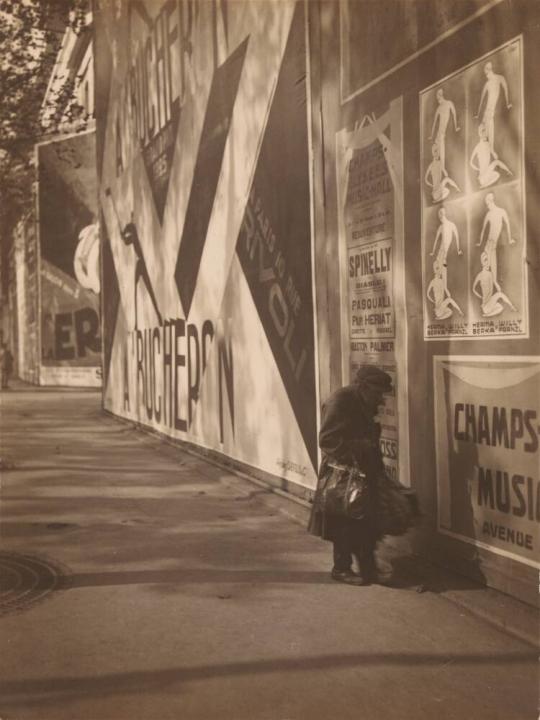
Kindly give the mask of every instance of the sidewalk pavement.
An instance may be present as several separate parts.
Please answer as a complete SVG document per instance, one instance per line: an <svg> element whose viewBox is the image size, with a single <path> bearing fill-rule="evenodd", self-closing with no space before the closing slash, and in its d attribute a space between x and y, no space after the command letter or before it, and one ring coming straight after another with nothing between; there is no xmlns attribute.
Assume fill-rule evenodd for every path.
<svg viewBox="0 0 540 720"><path fill-rule="evenodd" d="M305 509L204 460L103 414L97 392L48 392L19 385L1 394L2 486L0 581L0 720L310 720L484 720L534 720L537 716L537 658L533 647L487 623L447 598L448 592L418 592L418 576L396 588L373 586L357 588L333 582L329 577L331 546L304 532ZM484 597L485 591L462 586L453 591Z"/></svg>

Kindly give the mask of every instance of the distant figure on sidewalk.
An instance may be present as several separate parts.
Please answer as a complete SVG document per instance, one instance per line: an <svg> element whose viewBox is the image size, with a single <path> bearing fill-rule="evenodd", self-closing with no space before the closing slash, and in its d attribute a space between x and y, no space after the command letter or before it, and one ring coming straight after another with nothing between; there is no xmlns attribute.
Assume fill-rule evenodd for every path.
<svg viewBox="0 0 540 720"><path fill-rule="evenodd" d="M0 348L0 358L1 380L1 389L8 389L9 378L12 372L13 368L13 357L9 349L4 342Z"/></svg>
<svg viewBox="0 0 540 720"><path fill-rule="evenodd" d="M317 490L308 527L309 532L333 543L333 569L331 575L334 580L353 585L364 585L378 580L375 560L375 546L381 535L377 525L377 477L385 472L379 442L381 429L375 418L384 399L384 394L392 390L391 376L373 365L363 365L357 372L352 384L339 389L331 395L323 405L319 443L323 453ZM366 474L369 490L368 511L366 517L360 520L326 514L318 501L317 494L324 488L328 473L329 462L350 465L357 463L361 471ZM352 571L353 556L358 562L359 574Z"/></svg>

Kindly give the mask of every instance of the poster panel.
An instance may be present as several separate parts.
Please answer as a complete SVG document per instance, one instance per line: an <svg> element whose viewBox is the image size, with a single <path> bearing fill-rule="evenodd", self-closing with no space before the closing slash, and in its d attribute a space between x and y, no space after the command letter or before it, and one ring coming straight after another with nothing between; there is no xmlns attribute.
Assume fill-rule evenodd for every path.
<svg viewBox="0 0 540 720"><path fill-rule="evenodd" d="M40 266L41 384L100 385L101 345L99 295L100 290L99 235L97 223L97 188L95 168L95 133L85 133L64 139L37 145Z"/></svg>
<svg viewBox="0 0 540 720"><path fill-rule="evenodd" d="M406 406L406 333L404 293L402 148L402 107L399 99L392 102L378 117L372 112L353 128L342 130L336 137L341 273L343 378L347 383L361 364L372 363L387 371L392 377L394 389L392 396L388 396L381 417L381 447L386 467L392 476L408 483L408 448Z"/></svg>
<svg viewBox="0 0 540 720"><path fill-rule="evenodd" d="M438 527L441 532L534 567L540 567L540 484L539 439L540 357L503 358L496 357L434 356L434 404L437 464L438 508Z"/></svg>
<svg viewBox="0 0 540 720"><path fill-rule="evenodd" d="M509 337L529 337L528 310L524 173L523 53L522 39L518 37L420 93L421 143L422 269L423 273L424 339L451 338L475 339Z"/></svg>
<svg viewBox="0 0 540 720"><path fill-rule="evenodd" d="M312 489L316 485L317 447L314 329L312 288L304 3L288 1L279 2L196 3L176 1L139 3L96 0L98 135L99 192L103 239L105 406L109 411L148 425L168 435L219 452L272 475Z"/></svg>

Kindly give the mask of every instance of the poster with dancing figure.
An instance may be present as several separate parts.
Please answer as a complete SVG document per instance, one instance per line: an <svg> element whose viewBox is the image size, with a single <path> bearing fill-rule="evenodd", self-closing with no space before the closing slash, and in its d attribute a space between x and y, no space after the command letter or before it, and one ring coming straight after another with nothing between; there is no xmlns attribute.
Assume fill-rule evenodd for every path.
<svg viewBox="0 0 540 720"><path fill-rule="evenodd" d="M529 332L526 257L523 122L522 39L518 37L422 91L420 95L420 126L423 296L424 300L424 339L446 338L527 337Z"/></svg>

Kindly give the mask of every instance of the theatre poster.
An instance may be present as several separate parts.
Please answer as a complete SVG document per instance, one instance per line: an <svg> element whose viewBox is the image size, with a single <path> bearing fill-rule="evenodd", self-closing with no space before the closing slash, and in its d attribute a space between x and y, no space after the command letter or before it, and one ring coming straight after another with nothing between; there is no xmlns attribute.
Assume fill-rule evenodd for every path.
<svg viewBox="0 0 540 720"><path fill-rule="evenodd" d="M360 364L369 362L388 372L393 379L394 393L388 397L380 419L382 429L381 448L388 473L408 485L408 445L406 411L406 373L403 232L402 106L402 101L399 97L380 111L367 113L350 127L346 127L336 135L336 167L338 194L341 315L342 374L344 382L351 380Z"/></svg>

